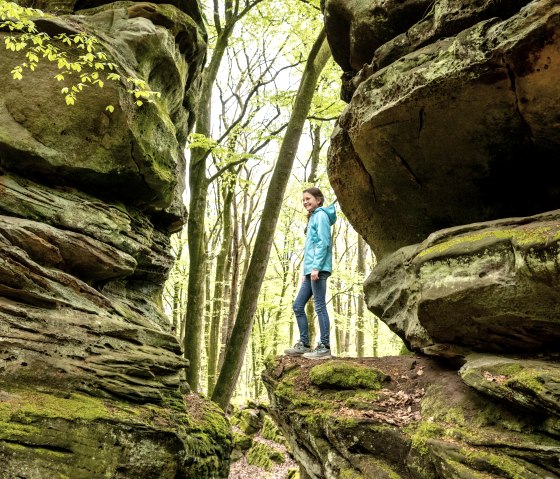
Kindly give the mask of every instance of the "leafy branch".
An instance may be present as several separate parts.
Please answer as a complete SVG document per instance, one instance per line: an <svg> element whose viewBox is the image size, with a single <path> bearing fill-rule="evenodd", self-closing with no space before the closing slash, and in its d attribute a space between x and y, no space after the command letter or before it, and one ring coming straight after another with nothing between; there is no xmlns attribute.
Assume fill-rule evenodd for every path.
<svg viewBox="0 0 560 479"><path fill-rule="evenodd" d="M68 77L76 80L72 86L64 87L59 91L65 96L66 105L74 105L77 99L77 95L87 87L92 86L103 88L106 81L121 81L121 75L117 73L118 69L117 65L109 61L105 53L98 51L99 40L83 32L72 34L63 33L52 36L44 32L40 32L32 18L45 17L44 13L38 9L22 7L11 1L0 0L0 30L7 30L14 33L5 38L5 46L7 50L24 53L25 61L10 70L13 80L23 80L24 70L35 71L40 61L45 59L56 64L59 71L53 77L58 81L64 81ZM142 106L145 101L150 102L161 97L160 93L149 89L144 80L129 77L125 79L128 86L127 92L132 95L137 106ZM78 50L79 54L74 59L70 58L69 52ZM108 105L105 110L114 112L114 106Z"/></svg>

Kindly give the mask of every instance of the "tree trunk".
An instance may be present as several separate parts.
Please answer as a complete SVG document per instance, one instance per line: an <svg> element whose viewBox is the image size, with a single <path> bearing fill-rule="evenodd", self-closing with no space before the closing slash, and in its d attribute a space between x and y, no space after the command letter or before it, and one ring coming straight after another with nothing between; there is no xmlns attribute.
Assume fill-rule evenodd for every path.
<svg viewBox="0 0 560 479"><path fill-rule="evenodd" d="M189 189L190 193L189 214L187 225L189 255L189 274L187 308L185 322L184 354L190 363L187 375L187 380L193 390L197 391L199 387L199 381L202 340L201 336L203 323L204 300L205 250L204 244L206 207L209 183L206 174L206 159L209 152L204 148L193 148L190 155L189 170ZM228 23L217 39L210 63L205 69L197 114L196 133L202 134L206 136L210 136L210 126L212 89L233 28Z"/></svg>
<svg viewBox="0 0 560 479"><path fill-rule="evenodd" d="M317 169L319 164L321 145L321 125L315 125L312 130L311 136L312 138L311 166L309 175L307 181L312 184L315 184L317 177Z"/></svg>
<svg viewBox="0 0 560 479"><path fill-rule="evenodd" d="M226 349L224 364L220 373L212 399L226 411L240 373L250 333L257 304L258 296L266 271L274 234L287 184L289 179L301 135L311 103L316 85L322 70L330 57L330 51L323 28L316 40L309 55L285 135L280 150L268 190L256 240L247 275L243 285L237 317L229 343Z"/></svg>
<svg viewBox="0 0 560 479"><path fill-rule="evenodd" d="M218 365L218 371L221 370L224 361L225 349L229 341L233 327L237 304L239 277L239 251L240 247L239 238L239 230L237 204L234 198L233 207L233 232L230 265L231 274L230 285L229 304L228 313L222 329L222 334L220 354Z"/></svg>
<svg viewBox="0 0 560 479"><path fill-rule="evenodd" d="M363 292L362 292L360 287L360 293L358 297L356 329L356 349L357 357L364 357L364 315L365 305ZM364 278L365 272L365 243L362 237L358 234L358 246L357 269L360 278Z"/></svg>
<svg viewBox="0 0 560 479"><path fill-rule="evenodd" d="M372 356L377 358L379 354L378 350L379 330L379 321L377 316L374 316L373 323L372 345L373 347Z"/></svg>
<svg viewBox="0 0 560 479"><path fill-rule="evenodd" d="M216 265L214 295L209 338L208 369L208 394L210 397L213 391L216 379L220 334L220 325L223 311L224 299L224 288L226 263L228 254L231 248L232 238L231 204L233 197L233 188L227 187L227 189L224 195L224 204L222 214L223 233L221 246L216 261Z"/></svg>

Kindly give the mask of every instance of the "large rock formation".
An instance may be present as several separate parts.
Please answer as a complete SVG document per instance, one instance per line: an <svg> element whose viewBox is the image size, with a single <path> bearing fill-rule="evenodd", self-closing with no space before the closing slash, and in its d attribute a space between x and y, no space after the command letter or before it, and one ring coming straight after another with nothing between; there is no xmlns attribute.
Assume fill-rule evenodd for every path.
<svg viewBox="0 0 560 479"><path fill-rule="evenodd" d="M322 364L284 358L269 366L264 374L275 417L291 443L304 478L506 479L560 478L560 194L557 178L560 171L560 4L553 0L490 1L438 0L324 0L325 23L334 57L343 70L343 96L349 103L335 128L329 153L329 175L343 211L381 259L364 285L368 307L393 329L416 355L393 358L338 360ZM378 383L354 380L363 376L377 370Z"/></svg>
<svg viewBox="0 0 560 479"><path fill-rule="evenodd" d="M86 32L98 38L98 49L117 65L121 81L106 81L102 89L90 86L78 94L75 106L67 107L59 91L73 80L55 81L56 65L42 58L35 72L25 71L23 81L13 80L9 71L24 60L19 52L3 51L0 57L0 459L0 478L42 479L58 477L85 478L226 478L232 436L226 420L218 409L189 391L183 377L187 364L162 310L161 291L172 263L168 236L183 224L186 213L181 201L184 173L183 146L193 119L196 92L205 56L206 39L195 0L174 5L132 2L83 4L72 2L42 2L41 8L67 15L37 19L38 29L52 34ZM128 77L145 80L149 88L161 93L161 98L137 108L129 92ZM72 14L74 8L97 7ZM69 59L81 52L70 48ZM2 45L9 32L0 31ZM113 114L106 110L107 104L115 107Z"/></svg>
<svg viewBox="0 0 560 479"><path fill-rule="evenodd" d="M357 359L338 359L321 363L305 359L281 358L269 366L263 375L271 400L271 413L287 437L304 479L515 479L555 479L560 477L560 431L558 427L558 363L538 361L528 362L490 356L473 355L458 377L456 372L422 356ZM524 408L522 415L511 405Z"/></svg>
<svg viewBox="0 0 560 479"><path fill-rule="evenodd" d="M432 9L407 30L391 28L390 35L400 35L372 51L367 49L350 33L350 39L328 36L334 51L341 50L340 44L350 43L349 58L356 56L355 49L371 61L348 81L347 89L354 92L333 136L329 156L329 176L342 208L355 227L381 257L403 246L419 242L434 231L446 227L512 216L524 216L558 208L560 194L555 179L560 172L557 155L560 145L558 114L560 107L560 6L553 0L514 2L496 12L494 1L466 2L442 1L431 2ZM379 18L389 21L381 6L392 2L342 2L326 1L326 18L333 22L330 3L366 6L372 14L371 35L382 36ZM352 16L360 26L369 17L358 10ZM529 3L511 17L513 5ZM464 16L464 21L451 21L450 17L457 17ZM344 69L350 68L343 60L338 61ZM382 54L393 61L377 59ZM405 5L419 2L395 2ZM457 6L468 2L461 11Z"/></svg>

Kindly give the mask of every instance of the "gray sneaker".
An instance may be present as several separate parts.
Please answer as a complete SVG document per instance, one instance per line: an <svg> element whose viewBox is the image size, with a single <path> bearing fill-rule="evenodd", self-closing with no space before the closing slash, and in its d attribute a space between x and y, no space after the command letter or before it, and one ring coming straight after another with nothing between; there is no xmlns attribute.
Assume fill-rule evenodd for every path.
<svg viewBox="0 0 560 479"><path fill-rule="evenodd" d="M310 352L303 354L303 357L309 359L326 359L331 358L331 354L330 347L325 346L321 343L319 343L315 349L311 352Z"/></svg>
<svg viewBox="0 0 560 479"><path fill-rule="evenodd" d="M304 353L308 353L311 352L311 348L309 346L305 346L301 341L299 341L293 346L295 347L287 349L283 352L287 355L292 356L300 356L304 354Z"/></svg>

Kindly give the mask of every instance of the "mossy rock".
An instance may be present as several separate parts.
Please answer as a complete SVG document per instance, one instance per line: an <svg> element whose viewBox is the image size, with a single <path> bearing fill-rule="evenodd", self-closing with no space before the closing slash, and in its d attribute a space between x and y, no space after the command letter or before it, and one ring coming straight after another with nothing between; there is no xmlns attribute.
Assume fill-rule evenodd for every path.
<svg viewBox="0 0 560 479"><path fill-rule="evenodd" d="M248 464L263 468L268 471L272 470L275 464L283 464L285 461L284 455L278 450L263 443L259 442L254 444L247 454L247 460Z"/></svg>
<svg viewBox="0 0 560 479"><path fill-rule="evenodd" d="M252 409L244 409L239 412L239 422L238 427L245 433L250 435L254 434L260 430L262 426L262 421L260 416L259 411Z"/></svg>
<svg viewBox="0 0 560 479"><path fill-rule="evenodd" d="M0 392L0 479L16 477L90 479L94 477L174 478L179 476L187 478L205 479L226 477L231 444L229 426L217 406L194 395L184 397L181 409L176 400L169 406L150 404L141 405L76 393L57 393L4 386Z"/></svg>
<svg viewBox="0 0 560 479"><path fill-rule="evenodd" d="M234 444L234 449L238 449L242 451L247 451L252 447L253 443L253 438L245 434L237 432L234 432L233 438Z"/></svg>
<svg viewBox="0 0 560 479"><path fill-rule="evenodd" d="M528 409L539 411L546 410L556 415L560 415L560 401L558 395L558 385L560 381L560 368L557 363L551 361L519 359L490 355L472 354L467 357L466 363L460 370L461 377L467 384L483 393Z"/></svg>
<svg viewBox="0 0 560 479"><path fill-rule="evenodd" d="M345 361L330 361L317 365L310 370L310 378L312 383L321 388L354 389L364 388L371 389L380 389L383 382L389 378L387 375L376 369L351 362Z"/></svg>
<svg viewBox="0 0 560 479"><path fill-rule="evenodd" d="M273 441L277 443L285 445L286 441L284 437L281 432L271 418L267 415L265 415L263 420L263 424L261 432L262 437L269 440Z"/></svg>

